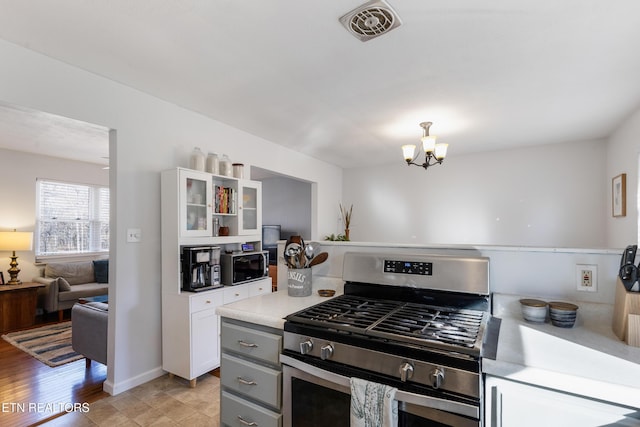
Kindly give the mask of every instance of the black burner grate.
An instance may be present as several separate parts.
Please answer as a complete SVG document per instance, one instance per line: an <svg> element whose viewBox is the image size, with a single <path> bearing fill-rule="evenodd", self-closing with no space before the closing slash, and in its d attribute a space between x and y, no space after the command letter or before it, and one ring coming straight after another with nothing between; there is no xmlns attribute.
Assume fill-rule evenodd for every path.
<svg viewBox="0 0 640 427"><path fill-rule="evenodd" d="M456 309L451 309L419 305L408 303L389 315L372 329L368 334L391 339L399 339L421 345L426 340L439 342L469 348L476 346L483 322L484 313L479 311Z"/></svg>
<svg viewBox="0 0 640 427"><path fill-rule="evenodd" d="M395 301L374 299L359 296L343 295L289 316L286 320L330 329L414 344L420 346L431 347L476 354L480 351L482 333L486 320L486 313L482 311L433 306Z"/></svg>

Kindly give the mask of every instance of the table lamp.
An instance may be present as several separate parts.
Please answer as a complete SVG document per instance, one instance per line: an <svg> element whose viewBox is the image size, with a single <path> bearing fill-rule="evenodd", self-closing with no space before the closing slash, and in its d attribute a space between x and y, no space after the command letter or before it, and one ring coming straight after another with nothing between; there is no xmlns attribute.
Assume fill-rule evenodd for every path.
<svg viewBox="0 0 640 427"><path fill-rule="evenodd" d="M10 276L10 280L5 284L12 285L17 285L23 283L18 278L18 274L19 272L16 251L24 251L32 249L32 242L33 232L18 232L14 230L9 232L0 232L0 251L12 251L10 266L8 272Z"/></svg>

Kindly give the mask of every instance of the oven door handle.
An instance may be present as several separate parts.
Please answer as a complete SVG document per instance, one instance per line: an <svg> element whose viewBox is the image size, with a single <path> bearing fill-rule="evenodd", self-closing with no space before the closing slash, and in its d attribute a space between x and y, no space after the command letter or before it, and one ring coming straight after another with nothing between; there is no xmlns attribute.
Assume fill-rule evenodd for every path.
<svg viewBox="0 0 640 427"><path fill-rule="evenodd" d="M479 419L480 415L480 410L477 406L429 396L420 395L402 390L396 391L396 400L400 402L404 402L416 405L449 412ZM350 389L350 378L318 368L283 354L280 354L280 362L283 364L299 370L310 375L320 378L332 383L337 384Z"/></svg>

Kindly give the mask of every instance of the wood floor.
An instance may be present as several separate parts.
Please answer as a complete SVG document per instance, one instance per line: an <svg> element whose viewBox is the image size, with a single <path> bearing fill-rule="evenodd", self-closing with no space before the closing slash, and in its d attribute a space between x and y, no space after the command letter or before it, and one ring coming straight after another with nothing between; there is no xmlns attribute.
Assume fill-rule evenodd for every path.
<svg viewBox="0 0 640 427"><path fill-rule="evenodd" d="M92 403L109 395L102 391L102 384L106 379L106 366L93 361L90 368L85 368L85 359L53 368L44 364L0 338L0 426L14 426L19 427L36 425L64 411L65 405ZM57 321L49 319L39 319L37 326Z"/></svg>

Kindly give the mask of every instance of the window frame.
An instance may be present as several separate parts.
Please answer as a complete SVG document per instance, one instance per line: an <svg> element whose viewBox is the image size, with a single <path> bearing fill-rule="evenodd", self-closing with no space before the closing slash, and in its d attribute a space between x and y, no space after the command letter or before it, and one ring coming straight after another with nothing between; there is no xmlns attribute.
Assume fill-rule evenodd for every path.
<svg viewBox="0 0 640 427"><path fill-rule="evenodd" d="M45 178L36 178L35 217L34 248L35 259L36 263L48 262L57 260L64 261L69 261L93 259L109 254L110 236L111 231L110 228L110 189L108 185L92 184L67 181ZM41 184L66 185L84 187L88 189L89 193L88 219L76 219L88 224L89 229L87 238L89 242L89 250L85 251L77 251L61 253L48 253L44 254L40 253L41 231L41 224L48 219L40 218L42 201L41 194ZM104 221L101 221L100 216L101 199L100 192L104 190L107 190L107 199L106 208L108 213L107 220L107 234L106 238L107 248L103 250L96 249L100 244L100 235Z"/></svg>

